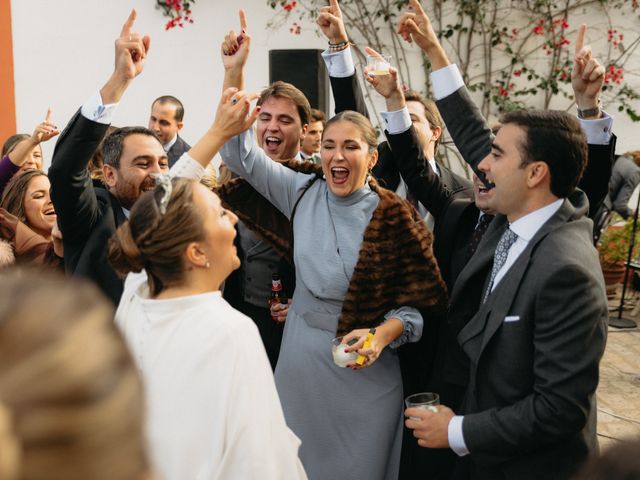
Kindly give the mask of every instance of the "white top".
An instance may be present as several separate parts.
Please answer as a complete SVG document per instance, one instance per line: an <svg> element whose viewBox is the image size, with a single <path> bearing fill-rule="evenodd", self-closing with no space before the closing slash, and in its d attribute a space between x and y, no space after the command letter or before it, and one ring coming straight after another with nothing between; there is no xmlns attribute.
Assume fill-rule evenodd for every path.
<svg viewBox="0 0 640 480"><path fill-rule="evenodd" d="M286 426L269 363L256 327L252 320L234 309L216 292L164 300L149 299L146 273L128 274L116 316L116 323L124 335L142 375L146 392L147 414L147 434L157 477L162 480L265 479L307 479L298 457L299 440Z"/></svg>

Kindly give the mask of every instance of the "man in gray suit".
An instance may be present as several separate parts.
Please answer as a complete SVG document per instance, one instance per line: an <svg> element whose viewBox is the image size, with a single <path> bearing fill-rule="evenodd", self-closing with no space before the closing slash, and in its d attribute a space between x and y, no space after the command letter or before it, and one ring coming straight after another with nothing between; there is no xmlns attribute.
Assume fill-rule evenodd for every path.
<svg viewBox="0 0 640 480"><path fill-rule="evenodd" d="M166 95L158 98L153 102L150 116L148 124L148 128L154 131L163 145L163 148L167 154L169 167L172 167L182 154L188 151L191 147L186 141L179 136L179 131L183 128L184 108L182 103L174 96Z"/></svg>
<svg viewBox="0 0 640 480"><path fill-rule="evenodd" d="M607 198L608 208L618 213L625 219L629 218L633 212L628 205L630 199L635 189L640 182L640 167L637 165L640 160L640 151L632 151L620 156L616 159L613 168L611 178L609 184L609 197Z"/></svg>
<svg viewBox="0 0 640 480"><path fill-rule="evenodd" d="M495 141L479 127L485 122L479 114L470 115L468 95L456 95L438 104L451 132L467 131L462 149L469 152L468 162L476 166L493 186L486 200L498 214L490 225L477 250L458 277L452 291L448 322L470 362L469 381L463 403L456 414L444 404L435 412L419 409L407 409L407 427L413 429L421 447L450 448L459 455L454 477L486 479L569 478L597 444L595 394L598 381L598 369L606 338L607 304L597 254L591 242L592 223L586 218L588 203L583 192L575 189L586 162L586 141L578 120L563 112L516 112L506 115ZM413 12L404 18L407 31L416 40L428 21L417 0L410 1ZM597 76L587 52L578 55L576 75ZM440 47L434 34L419 39L433 61ZM583 115L598 107L587 103L588 94L579 99ZM577 44L582 45L585 32L582 28Z"/></svg>

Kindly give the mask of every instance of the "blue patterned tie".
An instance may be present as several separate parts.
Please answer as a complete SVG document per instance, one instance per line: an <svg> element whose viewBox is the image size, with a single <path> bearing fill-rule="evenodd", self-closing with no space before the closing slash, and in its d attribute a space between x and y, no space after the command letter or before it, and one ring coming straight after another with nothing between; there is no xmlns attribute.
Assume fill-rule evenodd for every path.
<svg viewBox="0 0 640 480"><path fill-rule="evenodd" d="M500 238L495 251L493 266L489 283L485 292L483 299L483 304L491 292L494 281L497 274L506 262L509 250L518 237L510 228L507 228Z"/></svg>

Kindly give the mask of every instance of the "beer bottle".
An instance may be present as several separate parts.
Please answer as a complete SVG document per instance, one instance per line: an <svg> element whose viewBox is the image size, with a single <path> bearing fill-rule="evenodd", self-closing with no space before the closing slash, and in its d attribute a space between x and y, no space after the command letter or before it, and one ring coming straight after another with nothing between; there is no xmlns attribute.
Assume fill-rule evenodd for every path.
<svg viewBox="0 0 640 480"><path fill-rule="evenodd" d="M282 295L282 285L279 274L272 274L271 288L271 292L269 302L269 306L280 303ZM278 319L272 315L271 316L272 320L276 321Z"/></svg>

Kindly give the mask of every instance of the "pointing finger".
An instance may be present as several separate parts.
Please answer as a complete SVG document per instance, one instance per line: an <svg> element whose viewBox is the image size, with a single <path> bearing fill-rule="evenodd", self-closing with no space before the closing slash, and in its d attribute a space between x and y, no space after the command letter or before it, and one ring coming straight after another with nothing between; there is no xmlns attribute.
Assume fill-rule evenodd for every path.
<svg viewBox="0 0 640 480"><path fill-rule="evenodd" d="M122 28L120 36L126 38L130 35L137 16L137 13L135 9L132 9L127 19Z"/></svg>
<svg viewBox="0 0 640 480"><path fill-rule="evenodd" d="M416 13L424 14L424 12L420 3L418 0L410 0L409 3L410 8Z"/></svg>
<svg viewBox="0 0 640 480"><path fill-rule="evenodd" d="M45 121L46 123L50 123L51 121L52 113L52 109L50 106L47 111L46 118L45 116Z"/></svg>
<svg viewBox="0 0 640 480"><path fill-rule="evenodd" d="M240 26L243 31L245 31L248 27L246 13L243 8L239 10Z"/></svg>
<svg viewBox="0 0 640 480"><path fill-rule="evenodd" d="M579 27L578 33L575 45L575 54L577 55L582 49L584 45L585 34L586 30L586 24L581 24Z"/></svg>

